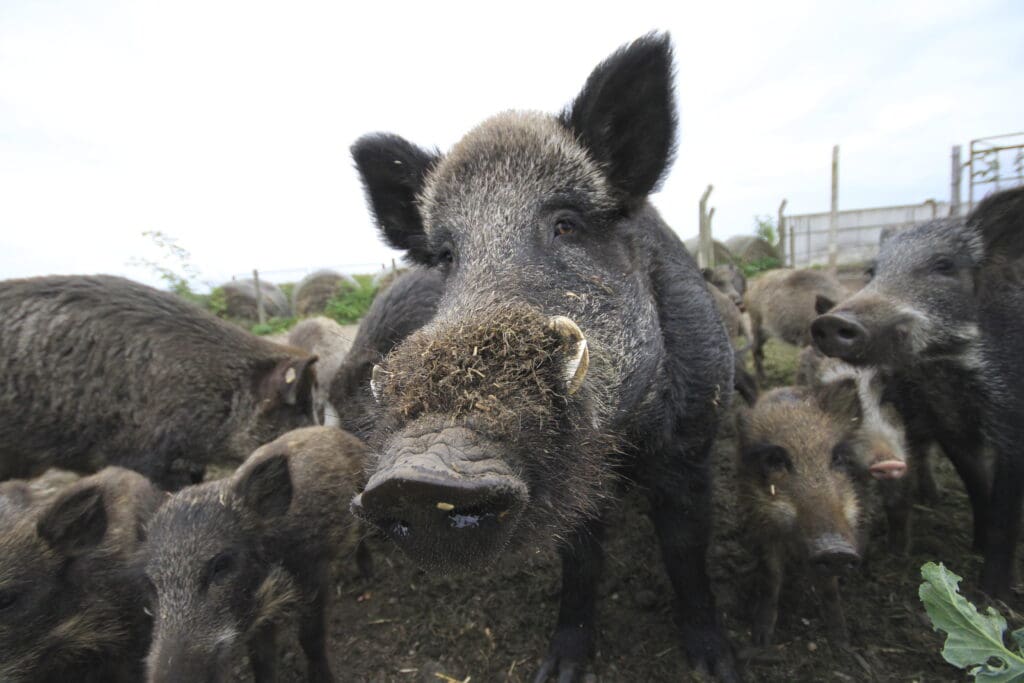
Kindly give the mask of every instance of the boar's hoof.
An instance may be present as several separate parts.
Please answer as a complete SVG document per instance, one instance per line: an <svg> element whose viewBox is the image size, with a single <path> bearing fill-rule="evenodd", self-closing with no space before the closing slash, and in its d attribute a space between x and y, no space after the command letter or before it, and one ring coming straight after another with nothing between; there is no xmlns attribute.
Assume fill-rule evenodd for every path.
<svg viewBox="0 0 1024 683"><path fill-rule="evenodd" d="M899 460L889 460L873 464L869 467L869 471L872 477L878 480L900 479L906 474L907 468L906 463Z"/></svg>
<svg viewBox="0 0 1024 683"><path fill-rule="evenodd" d="M851 316L841 313L835 313L818 316L811 325L811 332L815 346L826 355L855 363L863 360L868 345L869 333L863 325Z"/></svg>
<svg viewBox="0 0 1024 683"><path fill-rule="evenodd" d="M408 467L388 472L385 476L372 478L366 489L352 500L352 512L378 527L422 567L443 570L472 569L491 561L507 543L526 504L527 496L524 483L509 474L469 479L439 476L435 473Z"/></svg>
<svg viewBox="0 0 1024 683"><path fill-rule="evenodd" d="M859 554L850 543L835 534L824 534L811 542L810 562L816 571L825 575L839 575L844 574L856 568L859 564L861 559Z"/></svg>
<svg viewBox="0 0 1024 683"><path fill-rule="evenodd" d="M580 329L573 320L564 316L553 316L549 323L549 328L565 340L575 344L567 362L564 375L564 380L567 386L567 393L571 395L577 392L582 385L589 367L589 351L587 342Z"/></svg>

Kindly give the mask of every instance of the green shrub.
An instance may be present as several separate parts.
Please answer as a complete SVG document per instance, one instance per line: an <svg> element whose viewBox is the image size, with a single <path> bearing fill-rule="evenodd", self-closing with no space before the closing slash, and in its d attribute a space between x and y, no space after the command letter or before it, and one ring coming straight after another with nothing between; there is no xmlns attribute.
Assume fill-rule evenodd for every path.
<svg viewBox="0 0 1024 683"><path fill-rule="evenodd" d="M297 323L297 317L272 317L264 323L257 323L251 327L252 333L262 336L277 334L288 330Z"/></svg>
<svg viewBox="0 0 1024 683"><path fill-rule="evenodd" d="M779 259L772 257L766 257L748 263L742 264L741 269L747 277L751 277L759 273L781 267Z"/></svg>
<svg viewBox="0 0 1024 683"><path fill-rule="evenodd" d="M354 276L359 287L354 287L349 284L342 284L339 288L338 293L327 302L324 314L341 324L352 324L358 322L365 314L371 305L376 293L376 288L372 282L372 276Z"/></svg>

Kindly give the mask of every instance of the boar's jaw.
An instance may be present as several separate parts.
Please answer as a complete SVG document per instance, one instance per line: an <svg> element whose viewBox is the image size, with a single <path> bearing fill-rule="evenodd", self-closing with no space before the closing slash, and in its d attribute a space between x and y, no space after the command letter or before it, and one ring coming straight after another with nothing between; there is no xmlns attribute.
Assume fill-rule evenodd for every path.
<svg viewBox="0 0 1024 683"><path fill-rule="evenodd" d="M502 451L464 427L451 427L415 437L398 437L382 458L384 464L369 480L364 491L353 499L352 511L358 516L378 526L417 563L426 568L445 571L480 567L494 559L511 539L529 499L527 486L498 456Z"/></svg>

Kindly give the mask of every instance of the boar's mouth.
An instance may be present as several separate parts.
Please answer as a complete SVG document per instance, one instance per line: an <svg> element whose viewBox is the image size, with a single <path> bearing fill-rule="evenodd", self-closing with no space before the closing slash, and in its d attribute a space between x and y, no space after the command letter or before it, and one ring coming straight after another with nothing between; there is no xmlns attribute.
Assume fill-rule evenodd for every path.
<svg viewBox="0 0 1024 683"><path fill-rule="evenodd" d="M439 431L413 436L399 436L381 458L381 466L369 480L364 491L352 500L352 512L378 527L422 567L441 571L473 569L487 564L508 544L528 503L527 485L499 458L502 450L464 427L449 427Z"/></svg>

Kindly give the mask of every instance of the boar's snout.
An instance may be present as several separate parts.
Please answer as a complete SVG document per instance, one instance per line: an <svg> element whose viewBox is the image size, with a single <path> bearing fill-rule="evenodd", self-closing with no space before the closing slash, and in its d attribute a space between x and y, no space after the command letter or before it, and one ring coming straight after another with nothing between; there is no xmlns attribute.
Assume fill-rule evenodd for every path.
<svg viewBox="0 0 1024 683"><path fill-rule="evenodd" d="M352 500L353 513L382 529L393 541L422 566L440 570L468 569L483 565L495 557L508 542L528 501L527 486L501 460L481 456L481 448L471 448L473 458L453 446L442 434L433 435L429 447L412 455L403 454L371 477L364 491ZM466 432L458 428L444 431Z"/></svg>
<svg viewBox="0 0 1024 683"><path fill-rule="evenodd" d="M905 462L898 460L886 460L873 463L869 468L869 472L873 478L878 480L899 479L905 475L907 470L907 466Z"/></svg>
<svg viewBox="0 0 1024 683"><path fill-rule="evenodd" d="M838 358L851 363L864 362L870 341L870 332L852 315L845 312L837 312L818 316L811 324L811 333L815 346L826 355Z"/></svg>
<svg viewBox="0 0 1024 683"><path fill-rule="evenodd" d="M837 534L827 533L816 537L811 543L810 561L815 570L824 575L839 575L844 574L854 569L859 565L861 558L856 549L846 540Z"/></svg>

